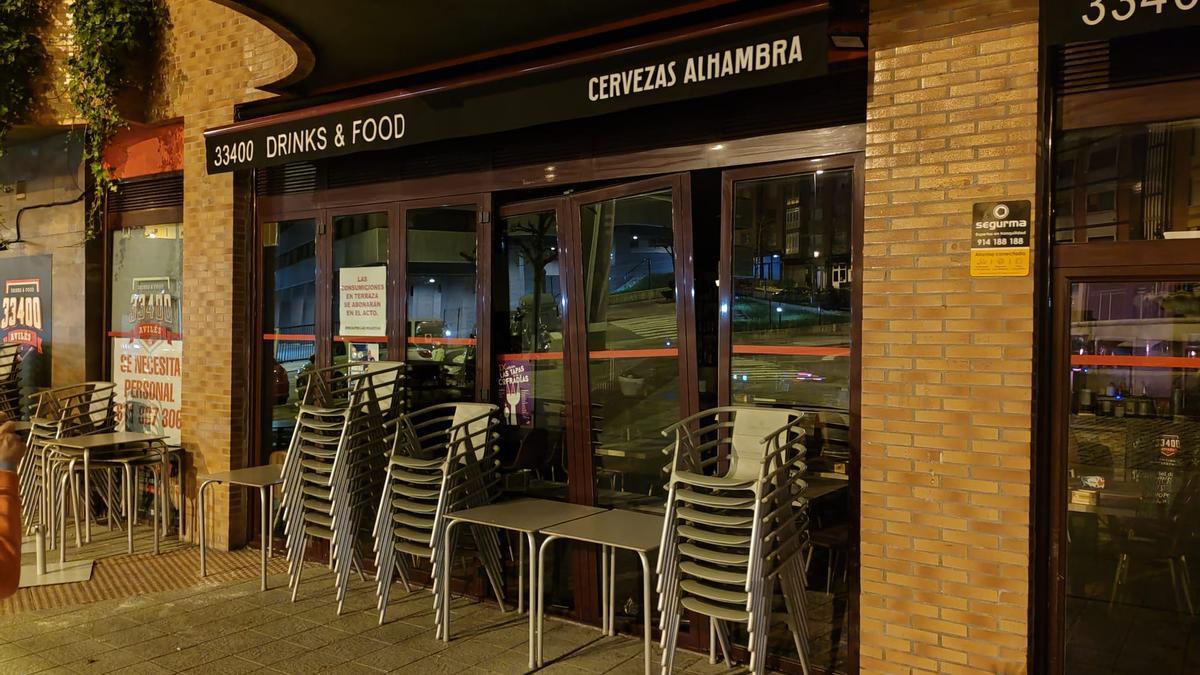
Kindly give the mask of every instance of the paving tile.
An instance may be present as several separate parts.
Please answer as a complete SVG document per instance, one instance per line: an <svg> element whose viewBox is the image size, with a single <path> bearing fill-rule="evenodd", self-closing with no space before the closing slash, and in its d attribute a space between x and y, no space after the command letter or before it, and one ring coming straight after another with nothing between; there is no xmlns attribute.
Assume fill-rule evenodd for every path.
<svg viewBox="0 0 1200 675"><path fill-rule="evenodd" d="M37 655L28 655L0 663L0 675L24 675L41 672L55 667L57 665L50 661Z"/></svg>
<svg viewBox="0 0 1200 675"><path fill-rule="evenodd" d="M112 671L113 675L155 675L173 672L165 668L153 663L142 661L126 667Z"/></svg>
<svg viewBox="0 0 1200 675"><path fill-rule="evenodd" d="M354 659L355 663L377 669L385 673L425 658L429 654L410 648L397 645L385 646L380 649Z"/></svg>
<svg viewBox="0 0 1200 675"><path fill-rule="evenodd" d="M299 634L318 626L318 624L291 616L283 616L276 620L255 626L252 630L283 639L289 639Z"/></svg>
<svg viewBox="0 0 1200 675"><path fill-rule="evenodd" d="M42 631L37 634L17 641L11 644L24 648L29 652L36 654L51 649L57 648L87 639L89 637L68 628L48 631Z"/></svg>
<svg viewBox="0 0 1200 675"><path fill-rule="evenodd" d="M196 667L182 671L184 673L198 675L202 673L209 674L234 675L255 672L263 668L258 664L232 656L227 657Z"/></svg>
<svg viewBox="0 0 1200 675"><path fill-rule="evenodd" d="M194 646L152 659L151 662L174 671L180 671L206 664L223 657L226 655L215 655L200 646Z"/></svg>
<svg viewBox="0 0 1200 675"><path fill-rule="evenodd" d="M418 635L426 633L426 629L397 621L390 621L382 625L359 632L362 636L389 644L397 644Z"/></svg>
<svg viewBox="0 0 1200 675"><path fill-rule="evenodd" d="M347 638L350 634L325 625L315 625L314 627L286 638L289 640L305 646L310 649L318 649L333 643Z"/></svg>
<svg viewBox="0 0 1200 675"><path fill-rule="evenodd" d="M133 644L149 641L169 634L150 625L134 624L132 627L102 635L97 638L101 641L114 647L122 647Z"/></svg>
<svg viewBox="0 0 1200 675"><path fill-rule="evenodd" d="M490 672L482 668L466 665L443 657L439 655L432 655L396 669L390 672L432 675L483 675Z"/></svg>
<svg viewBox="0 0 1200 675"><path fill-rule="evenodd" d="M59 666L64 664L81 660L94 660L99 656L114 649L109 645L90 638L68 644L49 648L37 654Z"/></svg>
<svg viewBox="0 0 1200 675"><path fill-rule="evenodd" d="M181 650L192 645L188 644L182 644L178 635L162 635L157 637L141 640L119 648L123 651L134 655L143 660L149 660Z"/></svg>
<svg viewBox="0 0 1200 675"><path fill-rule="evenodd" d="M67 668L76 673L108 673L145 662L142 657L124 650L111 650L92 657L65 664Z"/></svg>
<svg viewBox="0 0 1200 675"><path fill-rule="evenodd" d="M238 657L254 662L263 666L269 666L295 658L309 651L305 646L279 639L270 638L269 641L248 648L239 653Z"/></svg>
<svg viewBox="0 0 1200 675"><path fill-rule="evenodd" d="M30 650L17 644L9 643L0 645L0 665L8 661L18 658L30 655Z"/></svg>
<svg viewBox="0 0 1200 675"><path fill-rule="evenodd" d="M285 662L274 664L271 668L295 675L302 675L314 673L338 672L343 662L332 656L323 653L319 650L307 652Z"/></svg>

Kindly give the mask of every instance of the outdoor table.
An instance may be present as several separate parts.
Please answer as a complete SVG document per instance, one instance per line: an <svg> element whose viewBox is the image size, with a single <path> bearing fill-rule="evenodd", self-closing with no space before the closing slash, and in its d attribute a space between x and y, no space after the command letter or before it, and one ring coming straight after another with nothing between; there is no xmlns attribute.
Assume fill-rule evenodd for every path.
<svg viewBox="0 0 1200 675"><path fill-rule="evenodd" d="M801 477L807 484L807 489L803 496L810 501L815 501L829 495L848 489L849 486L848 481L844 480L827 478L818 475L814 476L806 475Z"/></svg>
<svg viewBox="0 0 1200 675"><path fill-rule="evenodd" d="M650 674L652 646L651 629L653 609L651 598L651 569L648 554L658 549L661 544L664 516L623 510L611 510L594 515L542 528L540 533L546 536L541 545L538 558L538 602L536 606L538 623L536 652L538 668L543 666L543 649L544 593L543 582L545 553L550 543L559 538L601 545L602 583L602 633L615 636L615 587L616 583L615 562L617 548L637 553L641 561L643 577L643 608L644 656L645 672Z"/></svg>
<svg viewBox="0 0 1200 675"><path fill-rule="evenodd" d="M450 617L449 572L453 555L451 534L454 527L460 523L466 523L503 529L522 533L526 535L529 557L529 669L535 668L535 640L537 589L537 536L540 531L555 525L604 512L603 508L586 506L533 498L523 498L515 500L486 505L446 514L448 522L444 533L445 563L442 568L443 582L441 586L443 619L443 640L448 642ZM520 568L518 574L519 579L523 578ZM519 589L519 597L524 591Z"/></svg>
<svg viewBox="0 0 1200 675"><path fill-rule="evenodd" d="M59 438L47 443L47 448L53 447L66 454L77 453L81 455L83 466L84 489L85 541L91 543L90 476L90 461L93 454L116 454L121 452L123 447L136 444L161 444L167 437L160 434L149 434L140 432L119 431ZM136 505L131 503L127 508L127 529L128 553L133 554L133 533ZM163 467L163 482L169 482L169 467L166 448L163 444L160 450ZM65 521L60 531L60 558L65 561L65 534ZM154 550L158 553L158 526L157 521L154 525ZM65 509L65 494L60 508ZM134 486L130 485L131 502ZM156 518L160 515L157 509L155 513Z"/></svg>
<svg viewBox="0 0 1200 675"><path fill-rule="evenodd" d="M251 488L258 488L261 508L261 581L260 590L267 590L268 560L271 555L271 525L273 521L273 508L271 496L271 487L282 484L282 465L271 464L211 474L199 477L200 483L197 496L200 557L200 577L206 577L206 540L204 492L207 487L215 483L224 483Z"/></svg>

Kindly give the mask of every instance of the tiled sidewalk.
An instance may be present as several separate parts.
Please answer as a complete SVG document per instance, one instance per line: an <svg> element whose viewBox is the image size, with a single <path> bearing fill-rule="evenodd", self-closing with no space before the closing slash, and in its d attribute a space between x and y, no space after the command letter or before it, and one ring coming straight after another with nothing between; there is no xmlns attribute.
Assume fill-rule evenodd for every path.
<svg viewBox="0 0 1200 675"><path fill-rule="evenodd" d="M0 673L164 673L175 672L218 673L274 672L291 673L367 673L390 672L433 674L522 673L527 671L527 625L525 615L501 614L496 606L457 598L452 604L452 640L449 644L433 639L432 597L426 590L405 595L399 585L393 593L387 624L378 627L373 584L354 580L343 615L337 617L330 574L319 566L307 571L296 602L291 604L282 574L271 577L272 591L258 592L258 579L197 586L71 607L28 611L0 617ZM602 638L597 630L547 618L546 665L540 673L643 673L641 642L628 637ZM728 672L723 665L711 666L697 654L680 651L675 659L678 670L691 673Z"/></svg>

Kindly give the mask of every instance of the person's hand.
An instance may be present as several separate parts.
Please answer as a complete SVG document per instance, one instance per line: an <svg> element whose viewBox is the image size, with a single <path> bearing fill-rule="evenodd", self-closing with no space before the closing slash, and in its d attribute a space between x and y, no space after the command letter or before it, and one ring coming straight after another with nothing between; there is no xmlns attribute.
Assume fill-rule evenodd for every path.
<svg viewBox="0 0 1200 675"><path fill-rule="evenodd" d="M0 470L16 471L19 463L25 452L26 448L25 442L17 432L14 423L8 419L4 413L0 413L0 436Z"/></svg>

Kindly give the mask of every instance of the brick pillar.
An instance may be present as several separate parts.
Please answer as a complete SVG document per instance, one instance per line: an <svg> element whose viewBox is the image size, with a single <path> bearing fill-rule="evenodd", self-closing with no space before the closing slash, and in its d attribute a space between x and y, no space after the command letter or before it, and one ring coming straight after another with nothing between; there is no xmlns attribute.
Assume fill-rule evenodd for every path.
<svg viewBox="0 0 1200 675"><path fill-rule="evenodd" d="M865 200L862 414L862 524L861 666L863 672L1023 672L1027 662L1032 364L1034 289L1032 278L971 278L969 268L972 204L978 201L1036 198L1038 37L1036 0L880 0L871 2L871 93L868 105Z"/></svg>
<svg viewBox="0 0 1200 675"><path fill-rule="evenodd" d="M188 534L195 540L195 475L243 467L252 451L244 446L251 405L248 394L251 373L246 372L245 355L257 339L249 333L248 304L256 301L255 290L250 287L247 242L252 234L247 176L208 175L205 166L204 130L233 122L236 104L267 96L256 87L280 79L298 67L297 55L288 44L252 19L209 0L167 0L172 22L164 46L160 77L153 93L152 117L162 120L182 119L184 128L184 175L183 319L184 327L182 441L195 466L183 483L189 500ZM208 536L213 547L239 547L246 539L245 498L242 491L213 486Z"/></svg>

